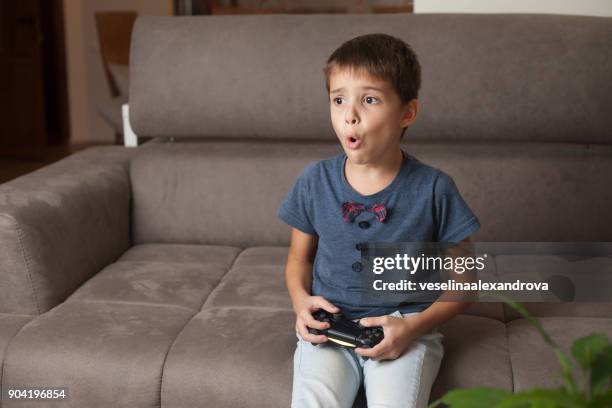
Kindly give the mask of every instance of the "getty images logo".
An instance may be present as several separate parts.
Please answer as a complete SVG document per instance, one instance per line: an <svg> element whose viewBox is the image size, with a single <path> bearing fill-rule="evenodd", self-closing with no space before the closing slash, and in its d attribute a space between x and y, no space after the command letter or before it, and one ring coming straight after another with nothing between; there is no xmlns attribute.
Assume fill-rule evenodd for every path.
<svg viewBox="0 0 612 408"><path fill-rule="evenodd" d="M423 253L416 257L405 254L396 254L395 257L373 257L373 274L381 274L388 270L404 270L414 275L418 270L425 271L445 270L449 271L453 271L459 274L469 271L477 270L480 271L485 268L485 260L487 253L477 257L425 256Z"/></svg>

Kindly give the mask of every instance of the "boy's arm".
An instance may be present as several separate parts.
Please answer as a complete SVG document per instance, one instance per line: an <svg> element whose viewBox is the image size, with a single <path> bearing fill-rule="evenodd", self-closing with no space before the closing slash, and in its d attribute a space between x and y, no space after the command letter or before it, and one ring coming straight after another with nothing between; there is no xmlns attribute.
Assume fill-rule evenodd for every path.
<svg viewBox="0 0 612 408"><path fill-rule="evenodd" d="M285 272L286 285L291 298L293 309L296 310L296 306L303 297L311 295L312 275L313 262L318 242L318 236L308 234L292 227L291 242Z"/></svg>
<svg viewBox="0 0 612 408"><path fill-rule="evenodd" d="M462 313L474 303L471 301L458 301L444 300L445 298L456 299L463 297L467 298L466 294L455 292L447 291L440 296L433 304L419 314L406 317L405 319L410 319L412 328L417 330L419 336L428 333L432 330L450 319L456 315ZM457 275L453 277L458 281L469 281L471 276L467 272L463 275ZM471 245L471 240L469 237L461 241L461 245ZM451 248L450 256L456 255Z"/></svg>
<svg viewBox="0 0 612 408"><path fill-rule="evenodd" d="M303 232L292 227L292 238L285 273L286 284L291 298L293 309L296 315L296 332L306 341L313 343L319 343L327 341L327 337L322 334L318 335L309 333L308 327L321 330L329 327L329 323L321 322L313 318L312 311L322 308L331 313L339 312L339 309L321 296L311 296L313 262L318 242L318 237Z"/></svg>

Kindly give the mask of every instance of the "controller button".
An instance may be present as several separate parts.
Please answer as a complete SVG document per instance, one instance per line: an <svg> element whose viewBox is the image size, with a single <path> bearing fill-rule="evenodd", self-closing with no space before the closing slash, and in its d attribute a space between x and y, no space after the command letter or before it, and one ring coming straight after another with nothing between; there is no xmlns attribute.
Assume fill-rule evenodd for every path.
<svg viewBox="0 0 612 408"><path fill-rule="evenodd" d="M360 262L356 262L352 264L352 270L356 272L360 272L362 269L362 264Z"/></svg>
<svg viewBox="0 0 612 408"><path fill-rule="evenodd" d="M358 226L363 229L366 229L370 227L370 223L367 221L362 221L358 223Z"/></svg>
<svg viewBox="0 0 612 408"><path fill-rule="evenodd" d="M363 248L364 247L362 243L357 243L356 246L355 246L358 251L361 251Z"/></svg>

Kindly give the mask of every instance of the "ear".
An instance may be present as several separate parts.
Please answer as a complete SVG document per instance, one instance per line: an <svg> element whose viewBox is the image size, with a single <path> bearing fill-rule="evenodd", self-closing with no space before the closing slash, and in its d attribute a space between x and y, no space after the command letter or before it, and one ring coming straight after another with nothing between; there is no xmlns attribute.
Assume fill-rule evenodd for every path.
<svg viewBox="0 0 612 408"><path fill-rule="evenodd" d="M419 109L418 99L412 99L403 107L402 116L400 122L400 127L406 127L410 125L415 122Z"/></svg>

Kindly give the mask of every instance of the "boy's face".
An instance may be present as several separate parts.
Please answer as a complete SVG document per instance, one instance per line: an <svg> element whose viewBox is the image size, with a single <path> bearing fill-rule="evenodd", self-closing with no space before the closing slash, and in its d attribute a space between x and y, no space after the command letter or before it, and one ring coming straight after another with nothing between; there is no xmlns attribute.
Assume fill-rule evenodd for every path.
<svg viewBox="0 0 612 408"><path fill-rule="evenodd" d="M368 72L337 68L332 71L329 80L330 93L329 98L332 124L344 150L351 161L357 164L378 163L391 157L399 148L401 130L415 121L418 110L418 102L415 98L403 107L399 96L390 83L372 76Z"/></svg>

